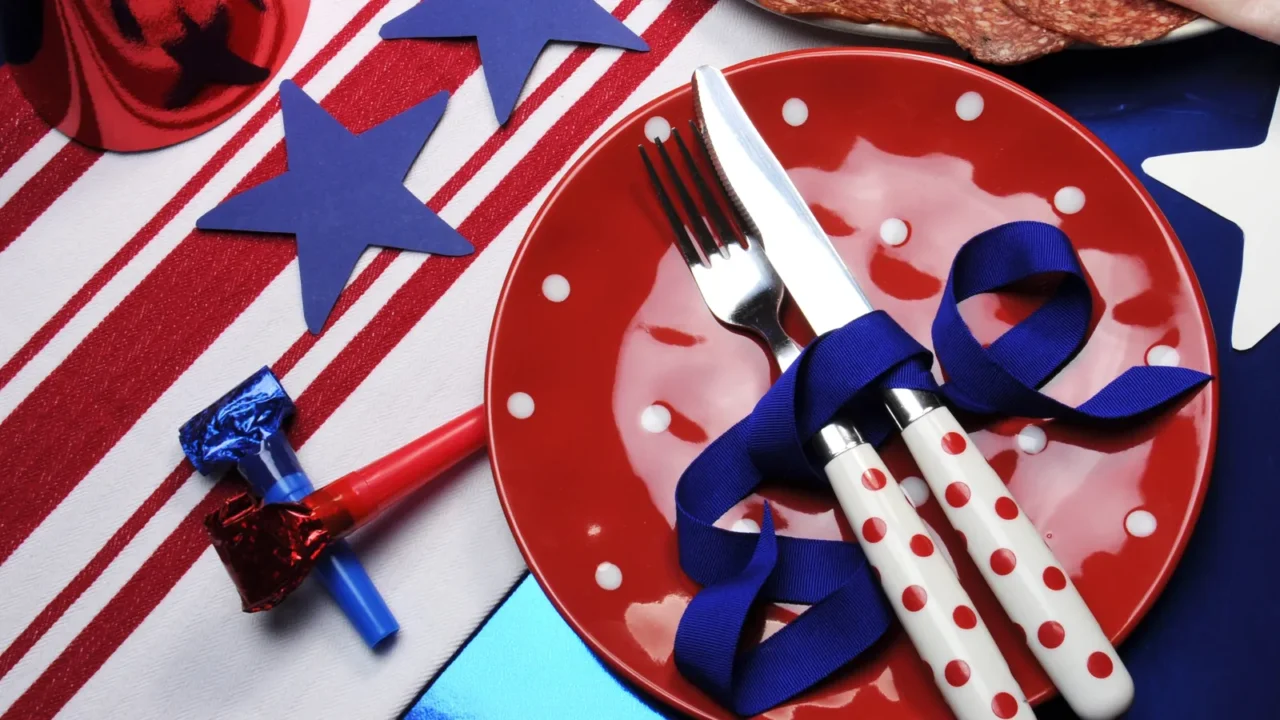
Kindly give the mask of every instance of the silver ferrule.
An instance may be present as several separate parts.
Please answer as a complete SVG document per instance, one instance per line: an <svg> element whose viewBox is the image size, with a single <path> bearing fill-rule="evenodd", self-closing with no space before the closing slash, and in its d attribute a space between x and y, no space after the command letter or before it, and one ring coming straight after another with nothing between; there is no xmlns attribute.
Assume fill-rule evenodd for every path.
<svg viewBox="0 0 1280 720"><path fill-rule="evenodd" d="M908 389L890 389L885 392L885 405L900 430L905 429L909 425L935 409L943 406L941 399L934 393L925 391Z"/></svg>
<svg viewBox="0 0 1280 720"><path fill-rule="evenodd" d="M851 425L839 422L833 422L820 430L808 443L810 455L823 466L840 455L864 443L864 439L858 431Z"/></svg>

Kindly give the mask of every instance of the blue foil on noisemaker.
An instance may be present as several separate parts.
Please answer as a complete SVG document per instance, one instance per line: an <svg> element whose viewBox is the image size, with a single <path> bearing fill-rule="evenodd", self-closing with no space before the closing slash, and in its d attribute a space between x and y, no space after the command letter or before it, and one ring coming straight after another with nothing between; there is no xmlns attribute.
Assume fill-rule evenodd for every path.
<svg viewBox="0 0 1280 720"><path fill-rule="evenodd" d="M208 474L226 466L239 463L241 459L257 454L266 439L281 430L283 424L295 411L294 403L269 368L264 367L184 424L179 432L179 439L184 452L201 474Z"/></svg>

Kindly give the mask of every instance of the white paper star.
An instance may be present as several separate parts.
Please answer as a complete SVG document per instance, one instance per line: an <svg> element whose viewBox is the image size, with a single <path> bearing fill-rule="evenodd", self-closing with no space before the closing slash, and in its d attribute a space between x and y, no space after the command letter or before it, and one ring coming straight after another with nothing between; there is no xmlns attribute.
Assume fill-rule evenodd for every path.
<svg viewBox="0 0 1280 720"><path fill-rule="evenodd" d="M1244 236L1243 263L1232 328L1232 347L1237 350L1249 350L1280 323L1280 205L1274 192L1280 183L1280 101L1278 97L1266 140L1257 147L1176 154L1148 158L1141 166L1147 174L1238 225Z"/></svg>

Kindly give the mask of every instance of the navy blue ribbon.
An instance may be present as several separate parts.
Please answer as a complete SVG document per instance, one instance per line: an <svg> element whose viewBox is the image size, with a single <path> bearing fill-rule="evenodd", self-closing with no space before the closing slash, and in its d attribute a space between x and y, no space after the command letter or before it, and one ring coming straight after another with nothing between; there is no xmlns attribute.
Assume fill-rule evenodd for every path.
<svg viewBox="0 0 1280 720"><path fill-rule="evenodd" d="M692 599L681 620L675 640L675 663L686 677L739 715L754 715L796 696L848 663L883 635L892 615L856 543L777 536L767 503L759 535L716 528L713 523L767 480L817 489L828 486L821 468L809 463L804 444L841 411L871 442L880 443L893 429L879 394L885 387L939 391L956 406L974 413L1011 415L1094 423L1130 421L1152 413L1211 379L1208 375L1179 367L1132 367L1079 407L1070 407L1040 393L1038 389L1080 350L1087 337L1093 301L1076 253L1064 232L1040 222L1016 222L993 228L969 240L956 255L932 330L933 343L950 381L940 388L929 373L933 356L882 311L866 315L814 341L760 400L752 412L709 445L684 472L675 491L681 568L704 588ZM958 303L977 294L998 291L1025 279L1048 274L1061 277L1056 289L1039 309L984 349L960 317ZM744 651L739 648L750 608L764 601L801 603L813 606L763 643Z"/></svg>

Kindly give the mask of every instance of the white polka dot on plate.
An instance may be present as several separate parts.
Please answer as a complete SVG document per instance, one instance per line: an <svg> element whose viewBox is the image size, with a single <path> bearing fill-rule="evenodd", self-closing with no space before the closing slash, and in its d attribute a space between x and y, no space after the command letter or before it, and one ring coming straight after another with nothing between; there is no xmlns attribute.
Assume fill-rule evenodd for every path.
<svg viewBox="0 0 1280 720"><path fill-rule="evenodd" d="M641 413L640 422L642 428L651 433L660 433L665 431L669 426L672 418L669 409L662 405L658 404L654 404L645 408Z"/></svg>
<svg viewBox="0 0 1280 720"><path fill-rule="evenodd" d="M985 102L983 96L979 93L974 91L970 91L962 94L956 101L955 110L958 117L966 122L975 120L984 112Z"/></svg>
<svg viewBox="0 0 1280 720"><path fill-rule="evenodd" d="M1154 515L1148 511L1139 509L1131 512L1125 517L1125 526L1126 530L1131 536L1139 538L1144 538L1153 534L1157 528L1157 521Z"/></svg>
<svg viewBox="0 0 1280 720"><path fill-rule="evenodd" d="M1037 454L1044 450L1047 444L1047 435L1043 428L1035 425L1027 425L1020 431L1016 437L1016 442L1019 449L1026 454Z"/></svg>
<svg viewBox="0 0 1280 720"><path fill-rule="evenodd" d="M757 522L749 518L741 518L733 523L731 530L735 532L750 533L760 533L760 527Z"/></svg>
<svg viewBox="0 0 1280 720"><path fill-rule="evenodd" d="M597 567L595 573L595 580L598 586L607 591L617 590L622 583L622 573L619 567L612 563L608 562L602 562Z"/></svg>
<svg viewBox="0 0 1280 720"><path fill-rule="evenodd" d="M1146 361L1149 366L1156 366L1175 367L1179 365L1180 361L1180 356L1178 352L1175 348L1162 344L1151 347L1146 354Z"/></svg>
<svg viewBox="0 0 1280 720"><path fill-rule="evenodd" d="M570 295L570 286L568 281L564 276L557 274L551 274L546 277L542 284L542 293L549 300L556 303L563 302Z"/></svg>
<svg viewBox="0 0 1280 720"><path fill-rule="evenodd" d="M782 109L782 114L785 121L791 126L796 127L803 125L808 120L809 110L806 103L799 98L791 98L784 102Z"/></svg>
<svg viewBox="0 0 1280 720"><path fill-rule="evenodd" d="M883 221L880 227L879 232L881 240L886 244L892 246L899 246L903 244L908 240L909 234L909 227L903 220L896 218L890 218Z"/></svg>
<svg viewBox="0 0 1280 720"><path fill-rule="evenodd" d="M1072 186L1067 186L1058 190L1054 197L1054 206L1060 212L1068 215L1078 213L1084 208L1086 200L1084 192L1080 188Z"/></svg>
<svg viewBox="0 0 1280 720"><path fill-rule="evenodd" d="M901 486L904 493L913 506L917 508L927 502L930 496L930 492L927 483L919 477L913 476L905 477L901 482Z"/></svg>
<svg viewBox="0 0 1280 720"><path fill-rule="evenodd" d="M507 403L508 412L514 417L518 419L528 419L534 412L535 406L533 398L529 394L522 392L516 392L509 396Z"/></svg>
<svg viewBox="0 0 1280 720"><path fill-rule="evenodd" d="M644 133L647 138L656 142L661 141L665 141L670 137L671 131L671 127L668 121L664 118L660 116L654 116L647 120L644 127Z"/></svg>

